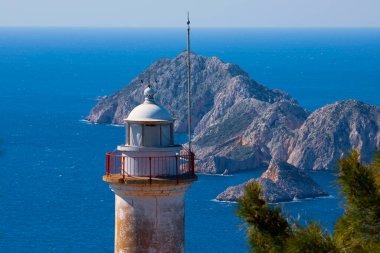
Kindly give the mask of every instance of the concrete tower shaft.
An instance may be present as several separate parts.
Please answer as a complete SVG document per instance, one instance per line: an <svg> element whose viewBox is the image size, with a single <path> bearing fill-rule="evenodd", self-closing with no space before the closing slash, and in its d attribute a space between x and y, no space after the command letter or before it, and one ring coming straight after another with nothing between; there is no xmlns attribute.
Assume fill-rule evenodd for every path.
<svg viewBox="0 0 380 253"><path fill-rule="evenodd" d="M123 186L112 185L111 188L115 193L115 252L133 252L138 253L159 252L184 253L185 231L185 208L185 193L190 185L189 183L175 185L157 185L152 187L138 186L131 186L127 187Z"/></svg>

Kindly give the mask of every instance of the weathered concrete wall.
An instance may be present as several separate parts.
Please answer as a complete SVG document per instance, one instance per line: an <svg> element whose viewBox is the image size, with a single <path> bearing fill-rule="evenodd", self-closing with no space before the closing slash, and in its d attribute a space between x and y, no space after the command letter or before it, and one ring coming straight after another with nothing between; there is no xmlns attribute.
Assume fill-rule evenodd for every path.
<svg viewBox="0 0 380 253"><path fill-rule="evenodd" d="M111 185L111 189L115 192L115 253L184 253L184 204L184 195L190 184L179 184L181 185L163 186L141 186Z"/></svg>

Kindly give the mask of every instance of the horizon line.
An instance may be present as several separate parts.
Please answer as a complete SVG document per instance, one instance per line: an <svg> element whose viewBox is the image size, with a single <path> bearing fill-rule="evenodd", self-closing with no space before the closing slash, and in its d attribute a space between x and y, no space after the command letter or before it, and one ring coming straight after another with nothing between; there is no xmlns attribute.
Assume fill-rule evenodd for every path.
<svg viewBox="0 0 380 253"><path fill-rule="evenodd" d="M376 29L380 28L380 26L192 26L192 28L203 29ZM26 26L14 25L0 25L0 28L66 28L79 29L83 28L90 29L185 29L187 26L60 26L62 25L54 26L44 26L40 25L32 26L24 25Z"/></svg>

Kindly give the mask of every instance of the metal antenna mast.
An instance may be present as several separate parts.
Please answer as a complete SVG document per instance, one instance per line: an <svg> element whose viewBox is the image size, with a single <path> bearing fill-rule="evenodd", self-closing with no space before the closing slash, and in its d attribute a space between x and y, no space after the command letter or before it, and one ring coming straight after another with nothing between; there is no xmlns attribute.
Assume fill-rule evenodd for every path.
<svg viewBox="0 0 380 253"><path fill-rule="evenodd" d="M191 92L190 88L191 78L190 79L191 74L190 55L190 27L189 12L187 12L187 76L188 96L188 138L189 150L191 153Z"/></svg>

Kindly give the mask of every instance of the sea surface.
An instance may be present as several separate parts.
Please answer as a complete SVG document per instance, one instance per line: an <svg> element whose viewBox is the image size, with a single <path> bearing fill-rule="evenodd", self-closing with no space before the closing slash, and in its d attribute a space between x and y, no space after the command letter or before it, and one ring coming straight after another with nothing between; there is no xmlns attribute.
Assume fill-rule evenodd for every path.
<svg viewBox="0 0 380 253"><path fill-rule="evenodd" d="M105 152L115 149L124 140L124 129L117 126L89 124L83 120L100 96L109 95L128 84L130 80L155 61L163 57L174 57L186 48L186 29L117 29L47 28L0 28L0 252L113 252L114 222L114 195L102 180L105 164ZM357 99L380 106L380 29L202 29L192 28L192 51L207 56L215 56L238 64L255 80L269 87L284 90L297 99L300 104L311 111L328 103L345 99ZM244 223L236 215L236 204L216 202L214 197L228 186L241 183L262 173L263 168L230 176L210 175L199 175L199 179L188 192L186 198L186 253L207 252L248 252ZM311 176L332 196L327 198L313 199L279 204L287 215L300 218L303 224L316 219L331 231L336 220L342 213L343 200L338 193L333 172L311 172Z"/></svg>

